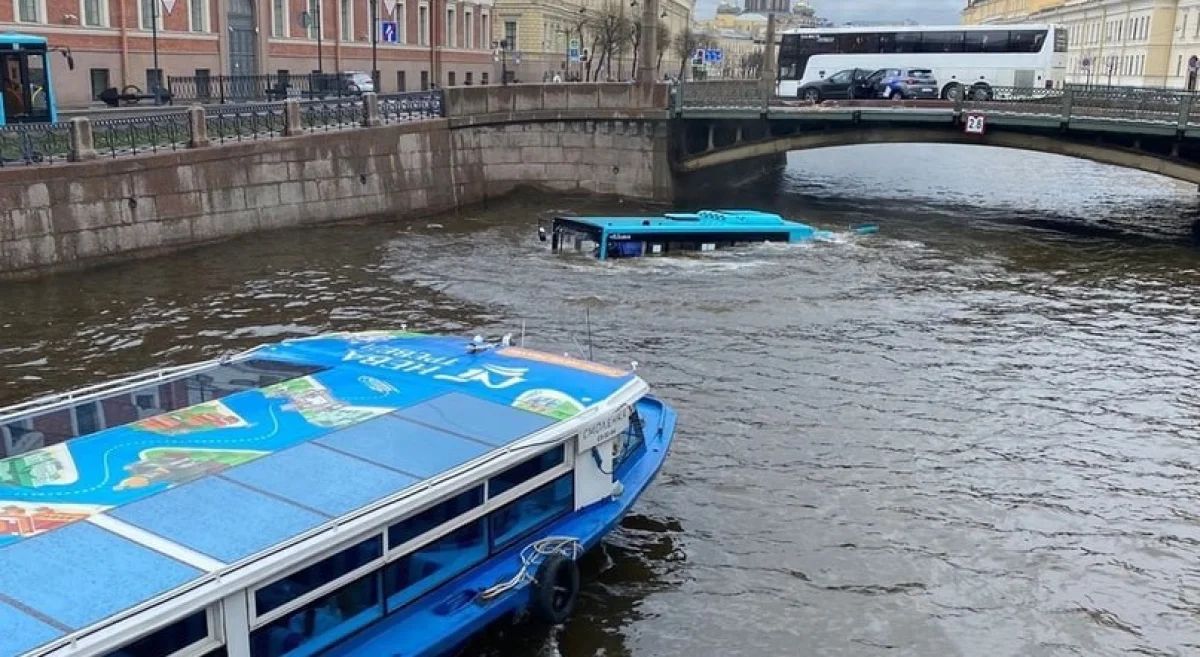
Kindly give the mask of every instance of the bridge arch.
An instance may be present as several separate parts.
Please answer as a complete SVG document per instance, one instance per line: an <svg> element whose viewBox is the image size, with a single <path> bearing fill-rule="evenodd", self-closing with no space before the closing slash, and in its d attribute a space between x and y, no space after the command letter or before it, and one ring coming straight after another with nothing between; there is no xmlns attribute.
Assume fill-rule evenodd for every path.
<svg viewBox="0 0 1200 657"><path fill-rule="evenodd" d="M1134 149L1103 143L1092 143L1056 136L995 130L981 136L964 134L961 129L905 127L855 126L842 129L810 131L778 136L756 141L742 142L683 157L677 168L682 173L696 172L715 167L772 156L781 156L792 151L851 145L888 143L943 143L980 145L1042 152L1089 160L1158 174L1200 185L1200 166L1189 162Z"/></svg>

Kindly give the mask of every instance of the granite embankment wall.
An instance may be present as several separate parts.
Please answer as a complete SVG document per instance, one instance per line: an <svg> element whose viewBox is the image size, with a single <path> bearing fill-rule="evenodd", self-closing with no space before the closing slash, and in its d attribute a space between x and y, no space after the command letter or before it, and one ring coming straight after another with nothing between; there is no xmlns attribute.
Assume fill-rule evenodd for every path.
<svg viewBox="0 0 1200 657"><path fill-rule="evenodd" d="M0 169L0 277L17 278L131 257L154 254L250 233L371 216L409 218L453 209L501 196L523 185L554 190L668 200L673 196L668 153L666 86L647 88L624 84L569 85L453 88L445 91L446 119L347 129L229 145L189 148L166 154Z"/></svg>

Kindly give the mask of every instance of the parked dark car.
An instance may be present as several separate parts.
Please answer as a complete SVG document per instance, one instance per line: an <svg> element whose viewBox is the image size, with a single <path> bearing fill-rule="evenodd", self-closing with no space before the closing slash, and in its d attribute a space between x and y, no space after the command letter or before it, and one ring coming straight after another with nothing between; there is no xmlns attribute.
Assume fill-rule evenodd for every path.
<svg viewBox="0 0 1200 657"><path fill-rule="evenodd" d="M890 99L939 99L938 82L930 69L924 68L890 68L877 71L869 77L874 81L874 88L878 96Z"/></svg>
<svg viewBox="0 0 1200 657"><path fill-rule="evenodd" d="M807 83L799 87L797 91L797 97L814 102L818 102L828 99L854 99L877 98L878 94L869 78L873 71L862 69L848 69L834 73L823 79Z"/></svg>

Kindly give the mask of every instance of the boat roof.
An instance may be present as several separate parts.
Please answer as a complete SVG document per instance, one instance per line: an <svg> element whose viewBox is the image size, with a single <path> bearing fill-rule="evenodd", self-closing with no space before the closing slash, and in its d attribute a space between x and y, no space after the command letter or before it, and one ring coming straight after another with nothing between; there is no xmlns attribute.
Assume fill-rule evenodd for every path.
<svg viewBox="0 0 1200 657"><path fill-rule="evenodd" d="M765 229L796 230L813 230L808 225L787 220L777 214L753 210L701 210L693 213L668 213L655 217L585 217L563 216L558 219L608 232L637 233L661 233L720 232L724 231L739 232L750 230L759 231Z"/></svg>
<svg viewBox="0 0 1200 657"><path fill-rule="evenodd" d="M24 45L36 45L45 46L49 43L45 37L22 33L8 31L4 31L0 33L0 44L10 44L14 43Z"/></svg>
<svg viewBox="0 0 1200 657"><path fill-rule="evenodd" d="M472 340L395 331L327 335L283 341L235 357L234 362L288 364L297 376L108 429L0 461L0 628L0 655L18 655L105 620L293 540L310 531L579 415L638 379L631 371L513 346L497 346L472 354Z"/></svg>

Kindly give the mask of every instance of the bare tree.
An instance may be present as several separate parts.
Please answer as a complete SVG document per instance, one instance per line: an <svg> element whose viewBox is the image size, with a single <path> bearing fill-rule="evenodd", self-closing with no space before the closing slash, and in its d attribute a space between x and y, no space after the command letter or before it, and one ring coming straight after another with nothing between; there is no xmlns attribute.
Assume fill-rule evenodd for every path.
<svg viewBox="0 0 1200 657"><path fill-rule="evenodd" d="M684 74L687 64L697 49L711 47L715 42L710 36L696 33L689 27L685 27L682 32L676 35L674 42L675 50L674 54L680 58L679 76L681 80L685 78Z"/></svg>
<svg viewBox="0 0 1200 657"><path fill-rule="evenodd" d="M764 56L762 48L760 48L753 51L741 54L739 64L742 77L749 78L757 78L761 70Z"/></svg>
<svg viewBox="0 0 1200 657"><path fill-rule="evenodd" d="M624 13L622 5L617 1L610 0L591 21L589 27L593 34L593 56L598 50L601 58L597 65L597 77L602 67L610 77L612 59L621 53L628 44L632 34L631 23Z"/></svg>

